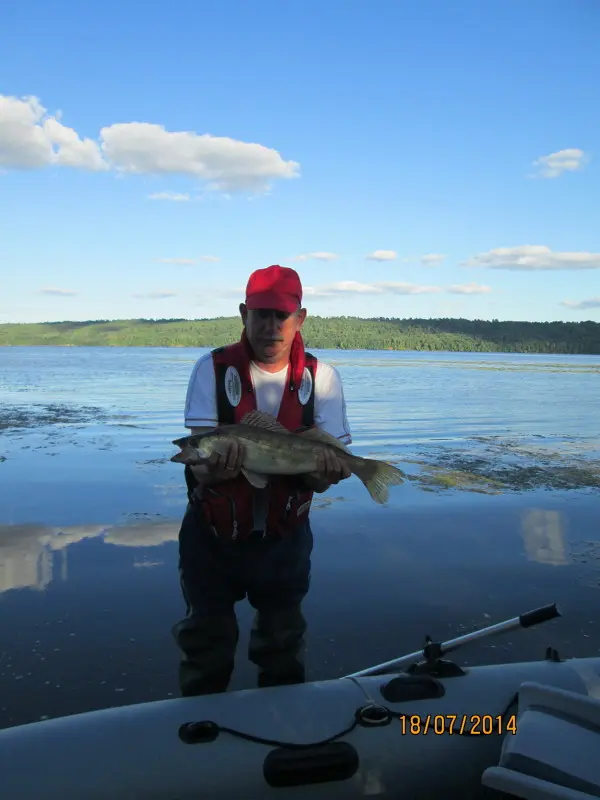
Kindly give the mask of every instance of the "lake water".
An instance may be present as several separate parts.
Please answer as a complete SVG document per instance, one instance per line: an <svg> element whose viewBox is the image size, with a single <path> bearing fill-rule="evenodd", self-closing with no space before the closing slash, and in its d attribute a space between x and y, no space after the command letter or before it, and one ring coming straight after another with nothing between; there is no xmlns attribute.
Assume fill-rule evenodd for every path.
<svg viewBox="0 0 600 800"><path fill-rule="evenodd" d="M376 506L356 477L317 497L312 517L315 540L312 589L306 601L309 679L337 677L420 648L426 634L443 639L557 601L562 618L537 629L487 640L456 653L459 663L481 663L542 657L549 644L565 655L598 655L600 646L600 356L578 356L315 351L318 356L339 368L345 387L354 452L394 461L409 475L405 485L392 488L388 506ZM184 612L177 576L177 533L186 502L182 468L170 462L172 439L185 433L182 417L187 382L194 362L205 350L180 349L0 347L0 727L92 709L177 696L178 653L169 629ZM255 686L255 671L245 655L252 609L244 602L238 606L242 631L232 689Z"/></svg>

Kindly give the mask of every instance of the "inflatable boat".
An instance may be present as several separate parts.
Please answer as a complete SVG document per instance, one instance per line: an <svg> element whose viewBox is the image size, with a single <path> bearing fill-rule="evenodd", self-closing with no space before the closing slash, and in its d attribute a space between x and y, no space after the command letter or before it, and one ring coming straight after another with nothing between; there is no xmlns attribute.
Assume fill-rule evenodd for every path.
<svg viewBox="0 0 600 800"><path fill-rule="evenodd" d="M0 730L0 795L3 800L196 800L287 798L338 800L370 797L415 800L468 799L498 797L585 799L600 797L600 658L564 660L550 647L539 661L467 668L444 658L447 653L483 637L535 625L560 616L555 603L441 644L427 638L421 651L339 678L318 682L168 700L97 711Z"/></svg>

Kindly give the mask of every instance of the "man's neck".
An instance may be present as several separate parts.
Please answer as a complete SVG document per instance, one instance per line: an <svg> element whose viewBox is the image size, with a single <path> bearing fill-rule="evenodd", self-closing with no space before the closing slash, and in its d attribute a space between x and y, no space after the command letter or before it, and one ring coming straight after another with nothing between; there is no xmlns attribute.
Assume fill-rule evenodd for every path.
<svg viewBox="0 0 600 800"><path fill-rule="evenodd" d="M266 372L273 373L280 372L288 366L289 362L289 358L282 359L277 362L273 363L264 363L259 361L255 358L251 359L255 365L260 369Z"/></svg>

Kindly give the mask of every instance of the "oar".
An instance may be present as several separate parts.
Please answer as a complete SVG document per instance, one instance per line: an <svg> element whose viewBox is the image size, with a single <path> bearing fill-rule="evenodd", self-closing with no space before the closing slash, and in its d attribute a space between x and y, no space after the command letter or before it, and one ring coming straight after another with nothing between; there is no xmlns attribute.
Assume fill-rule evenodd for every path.
<svg viewBox="0 0 600 800"><path fill-rule="evenodd" d="M476 640L518 629L531 627L561 616L555 603L528 612L516 617L455 638L439 645L435 645L436 651L436 657L440 658L444 655ZM431 648L434 643L429 641L424 649L378 665L344 676L346 678L353 678L374 675L395 668L400 671L411 663L428 657L427 648Z"/></svg>

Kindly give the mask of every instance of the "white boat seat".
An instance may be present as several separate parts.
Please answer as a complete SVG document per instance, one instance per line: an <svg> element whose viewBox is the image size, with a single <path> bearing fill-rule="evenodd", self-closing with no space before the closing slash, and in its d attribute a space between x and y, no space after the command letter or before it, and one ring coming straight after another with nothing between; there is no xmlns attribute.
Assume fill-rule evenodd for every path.
<svg viewBox="0 0 600 800"><path fill-rule="evenodd" d="M589 800L600 797L600 700L584 695L532 682L524 682L519 689L518 715L515 735L509 732L504 739L498 766L486 769L482 776L482 785L510 796L531 800Z"/></svg>

